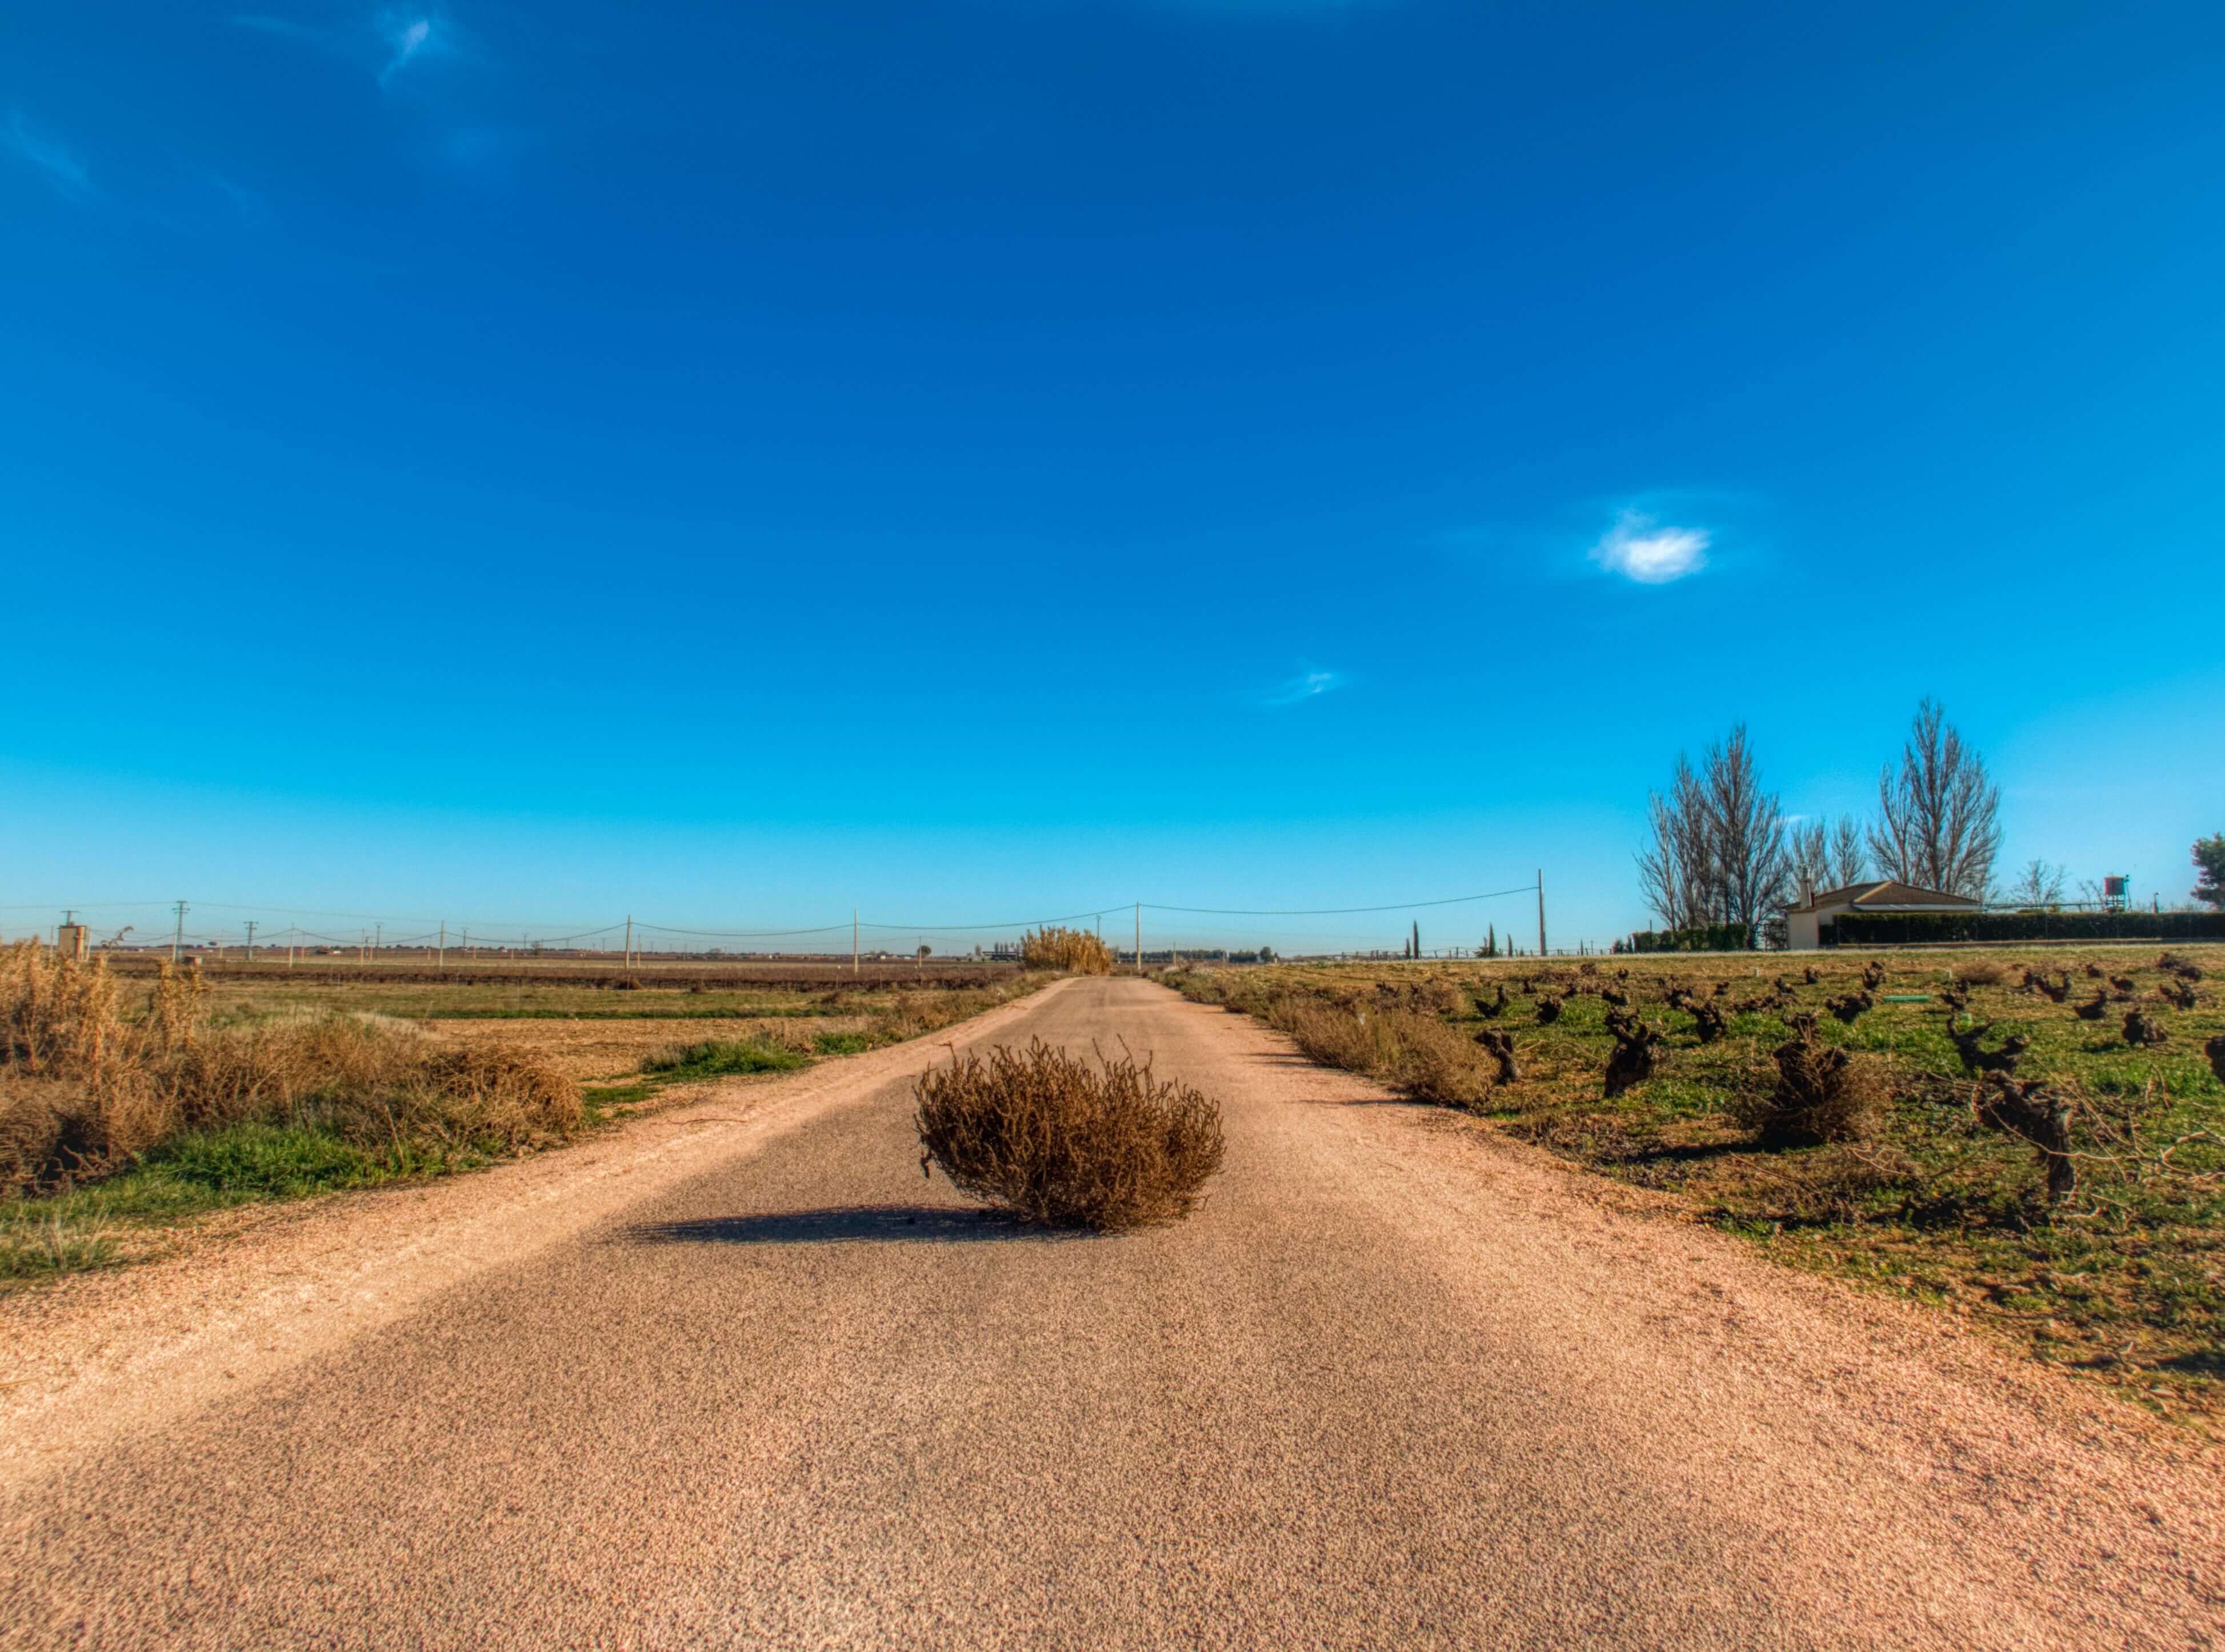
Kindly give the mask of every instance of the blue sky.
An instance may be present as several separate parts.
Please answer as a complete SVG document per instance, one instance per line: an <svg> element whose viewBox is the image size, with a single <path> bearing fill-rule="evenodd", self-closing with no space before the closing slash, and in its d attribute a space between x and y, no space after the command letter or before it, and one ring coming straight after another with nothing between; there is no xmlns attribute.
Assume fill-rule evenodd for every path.
<svg viewBox="0 0 2225 1652"><path fill-rule="evenodd" d="M2180 897L2192 837L2225 827L2225 655L2216 619L2225 368L2225 13L2190 5L1797 8L1079 0L676 6L85 3L0 17L0 554L16 670L0 760L0 930L53 921L44 906L193 897L214 927L252 908L584 924L633 911L679 925L1005 921L1130 902L1237 908L1354 905L1509 887L1544 867L1559 939L1601 940L1643 921L1631 864L1647 788L1742 717L1791 812L1861 810L1920 695L1938 694L2004 784L2007 860L2038 856ZM1304 925L1168 917L1162 935L1396 944L1404 916ZM1518 901L1423 915L1427 944L1525 915Z"/></svg>

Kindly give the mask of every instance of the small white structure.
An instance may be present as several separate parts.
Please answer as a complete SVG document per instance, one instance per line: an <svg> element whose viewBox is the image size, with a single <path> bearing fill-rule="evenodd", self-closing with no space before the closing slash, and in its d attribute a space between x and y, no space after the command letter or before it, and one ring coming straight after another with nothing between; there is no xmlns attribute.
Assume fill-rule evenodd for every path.
<svg viewBox="0 0 2225 1652"><path fill-rule="evenodd" d="M1854 884L1819 895L1786 910L1786 944L1790 950L1814 950L1819 948L1821 927L1842 914L1954 914L1981 911L1982 902L1889 880Z"/></svg>

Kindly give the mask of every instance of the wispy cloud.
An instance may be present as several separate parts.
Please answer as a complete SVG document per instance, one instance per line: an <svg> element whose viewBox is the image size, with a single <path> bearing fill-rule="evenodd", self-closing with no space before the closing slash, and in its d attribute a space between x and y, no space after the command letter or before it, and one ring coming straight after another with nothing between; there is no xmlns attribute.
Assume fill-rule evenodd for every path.
<svg viewBox="0 0 2225 1652"><path fill-rule="evenodd" d="M229 22L235 27L301 42L374 66L377 83L386 88L411 64L457 53L462 39L454 26L441 12L414 9L383 9L367 15L358 14L352 26L326 26L266 13L234 13Z"/></svg>
<svg viewBox="0 0 2225 1652"><path fill-rule="evenodd" d="M229 20L233 26L323 46L338 45L338 37L330 31L301 23L291 19L263 14L234 14Z"/></svg>
<svg viewBox="0 0 2225 1652"><path fill-rule="evenodd" d="M1609 530L1592 548L1589 555L1599 566L1640 584L1657 585L1672 582L1704 568L1712 536L1707 529L1665 524L1647 514L1626 510Z"/></svg>
<svg viewBox="0 0 2225 1652"><path fill-rule="evenodd" d="M97 192L81 159L61 141L32 124L20 109L11 109L6 128L0 131L0 144L41 174L59 192L71 199L88 199Z"/></svg>
<svg viewBox="0 0 2225 1652"><path fill-rule="evenodd" d="M1346 686L1348 680L1345 674L1334 671L1315 670L1303 673L1276 686L1258 697L1258 704L1266 708L1280 708L1299 705Z"/></svg>
<svg viewBox="0 0 2225 1652"><path fill-rule="evenodd" d="M389 47L390 54L377 78L384 86L434 42L434 22L427 16L390 12L381 14L377 21L378 30Z"/></svg>

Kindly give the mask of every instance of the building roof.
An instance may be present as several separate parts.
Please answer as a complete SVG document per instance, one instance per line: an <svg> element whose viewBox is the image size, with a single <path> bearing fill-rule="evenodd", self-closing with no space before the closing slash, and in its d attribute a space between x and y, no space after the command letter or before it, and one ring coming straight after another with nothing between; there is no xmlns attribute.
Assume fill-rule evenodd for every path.
<svg viewBox="0 0 2225 1652"><path fill-rule="evenodd" d="M1923 911L1972 911L1982 909L1982 902L1888 879L1859 883L1816 895L1810 902L1789 908L1791 912L1812 913L1851 909L1864 912Z"/></svg>

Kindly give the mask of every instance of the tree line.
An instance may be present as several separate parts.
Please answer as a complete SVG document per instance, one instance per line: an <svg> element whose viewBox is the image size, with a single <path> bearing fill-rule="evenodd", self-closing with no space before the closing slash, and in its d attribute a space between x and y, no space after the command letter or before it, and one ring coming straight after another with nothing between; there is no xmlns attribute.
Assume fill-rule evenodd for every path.
<svg viewBox="0 0 2225 1652"><path fill-rule="evenodd" d="M1678 930L1719 925L1759 927L1795 899L1863 882L1873 874L1976 900L1988 896L2000 844L1999 793L1980 754L1965 742L1937 701L1927 697L1918 706L1897 769L1890 763L1880 769L1876 815L1865 824L1844 813L1834 820L1788 821L1777 794L1765 790L1746 726L1734 725L1724 742L1708 747L1697 769L1681 753L1668 788L1649 798L1647 839L1637 858L1644 898L1666 929ZM2061 874L2035 862L2025 877L2044 883L2051 874L2059 899Z"/></svg>

